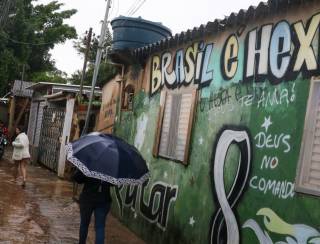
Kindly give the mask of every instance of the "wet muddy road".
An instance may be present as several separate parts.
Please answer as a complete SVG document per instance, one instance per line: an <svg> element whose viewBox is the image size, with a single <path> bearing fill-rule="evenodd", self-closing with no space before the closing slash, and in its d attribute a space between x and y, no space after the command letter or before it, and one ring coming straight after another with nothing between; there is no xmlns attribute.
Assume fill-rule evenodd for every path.
<svg viewBox="0 0 320 244"><path fill-rule="evenodd" d="M31 244L61 244L76 244L78 239L79 213L77 204L72 202L72 184L68 182L58 179L53 173L40 167L28 166L28 176L26 188L24 190L20 184L13 181L12 173L13 171L13 164L7 160L2 160L0 163L0 244L18 244L22 243ZM107 222L107 238L106 243L111 244L145 244L113 217L109 214ZM94 243L94 239L93 222L90 226L90 231L87 243Z"/></svg>

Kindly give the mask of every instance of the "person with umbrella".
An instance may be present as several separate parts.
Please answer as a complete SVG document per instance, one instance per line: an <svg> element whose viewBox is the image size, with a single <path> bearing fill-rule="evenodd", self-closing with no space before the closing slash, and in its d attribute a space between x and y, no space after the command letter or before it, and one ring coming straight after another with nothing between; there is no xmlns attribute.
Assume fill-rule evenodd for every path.
<svg viewBox="0 0 320 244"><path fill-rule="evenodd" d="M85 183L79 199L81 224L80 222L79 244L85 244L87 239L88 229L93 212L95 216L95 220L96 244L103 244L105 237L105 221L111 206L110 186L115 185L141 184L150 177L148 168L144 159L135 147L127 143L121 139L112 135L94 132L83 137L67 145L67 160L77 167L77 171L73 178L77 183Z"/></svg>
<svg viewBox="0 0 320 244"><path fill-rule="evenodd" d="M95 220L96 244L104 244L105 234L105 226L106 218L110 209L112 200L110 194L110 184L93 178L87 177L79 170L77 170L73 177L74 181L75 181L79 184L84 184L82 192L79 199L80 213L80 219L79 244L85 244L87 239L88 231L89 226L92 215L94 212Z"/></svg>

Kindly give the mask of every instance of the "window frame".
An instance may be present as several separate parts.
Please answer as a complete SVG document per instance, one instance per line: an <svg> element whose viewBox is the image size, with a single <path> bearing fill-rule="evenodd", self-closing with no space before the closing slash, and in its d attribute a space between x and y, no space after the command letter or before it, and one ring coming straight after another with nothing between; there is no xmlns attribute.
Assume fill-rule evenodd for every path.
<svg viewBox="0 0 320 244"><path fill-rule="evenodd" d="M157 158L162 158L176 162L181 163L187 167L189 159L190 151L189 153L191 139L196 112L198 101L198 90L195 88L188 89L186 88L181 88L176 90L164 90L161 92L160 105L157 124L154 144L153 149L153 156ZM167 104L168 94L191 94L192 98L188 123L187 135L184 150L184 158L183 160L173 157L162 155L160 153L160 146L161 142L162 130L166 105ZM181 107L180 109L179 111L181 111ZM172 125L170 122L170 126Z"/></svg>
<svg viewBox="0 0 320 244"><path fill-rule="evenodd" d="M124 111L133 111L134 104L135 92L135 87L134 85L129 83L124 86L122 93L121 110Z"/></svg>
<svg viewBox="0 0 320 244"><path fill-rule="evenodd" d="M320 77L313 77L310 81L309 98L308 96L307 108L305 116L303 133L300 150L298 165L296 174L295 185L295 191L298 192L318 196L320 196L320 186L313 185L309 183L304 180L310 175L311 161L312 147L314 142L315 130L315 125L317 118L317 102L319 105L320 97ZM320 178L320 172L319 175Z"/></svg>

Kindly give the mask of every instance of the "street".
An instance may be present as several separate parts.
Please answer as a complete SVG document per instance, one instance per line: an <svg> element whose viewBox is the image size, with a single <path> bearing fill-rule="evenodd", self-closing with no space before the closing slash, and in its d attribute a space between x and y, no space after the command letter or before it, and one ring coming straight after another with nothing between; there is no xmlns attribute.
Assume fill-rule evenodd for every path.
<svg viewBox="0 0 320 244"><path fill-rule="evenodd" d="M78 237L78 229L80 220L78 206L72 200L72 183L61 180L53 173L43 168L28 165L28 177L26 186L24 190L18 183L13 181L13 163L9 160L5 159L0 162L0 244L20 244L24 243L28 244L43 243L61 244L77 243ZM117 220L109 214L107 221L106 234L106 243L111 244L143 244L144 242L139 239ZM87 243L94 243L93 216L92 219Z"/></svg>

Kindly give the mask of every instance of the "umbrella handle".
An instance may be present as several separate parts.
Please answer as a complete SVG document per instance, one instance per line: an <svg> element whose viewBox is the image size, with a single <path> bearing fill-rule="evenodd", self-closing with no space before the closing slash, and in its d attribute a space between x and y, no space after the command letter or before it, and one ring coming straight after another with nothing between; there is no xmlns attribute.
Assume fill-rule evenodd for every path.
<svg viewBox="0 0 320 244"><path fill-rule="evenodd" d="M78 203L79 203L79 199L77 197L78 187L78 183L74 182L73 183L73 193L72 197L73 201L77 202Z"/></svg>

